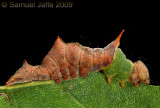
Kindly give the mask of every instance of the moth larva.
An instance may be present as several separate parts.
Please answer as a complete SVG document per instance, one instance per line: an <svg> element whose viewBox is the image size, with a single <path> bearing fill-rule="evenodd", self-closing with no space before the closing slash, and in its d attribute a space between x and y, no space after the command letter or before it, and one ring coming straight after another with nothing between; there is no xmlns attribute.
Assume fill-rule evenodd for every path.
<svg viewBox="0 0 160 108"><path fill-rule="evenodd" d="M28 64L26 60L24 61L23 65L9 80L6 84L6 86L9 86L17 84L35 81L49 80L53 80L57 83L58 83L62 82L62 78L65 80L70 80L71 78L76 79L78 78L78 74L79 75L86 78L89 73L89 72L97 70L97 71L102 70L107 77L108 79L108 84L110 84L111 78L115 78L120 84L121 82L121 87L124 88L124 84L126 81L130 81L132 83L138 88L138 82L145 84L149 84L150 83L149 72L147 68L143 62L142 61L138 61L134 63L127 59L123 52L118 48L120 44L120 39L124 31L123 29L122 31L115 41L111 42L107 47L103 48L94 48L94 49L80 45L79 43L67 43L69 44L64 43L60 37L57 38L54 45L47 55L45 57L41 65L35 66ZM1 95L5 96L8 100L10 104L11 104L8 96L4 93L0 93L0 95Z"/></svg>
<svg viewBox="0 0 160 108"><path fill-rule="evenodd" d="M124 31L124 29L120 34L115 41L111 42L107 47L103 48L94 48L85 47L77 43L67 43L69 44L64 43L60 37L58 37L54 44L52 48L45 57L41 65L35 66L33 66L29 64L25 60L23 66L12 76L6 84L6 86L9 86L21 83L24 83L34 81L49 80L53 79L56 83L58 83L62 82L62 78L65 80L70 80L71 78L76 79L77 79L79 75L86 78L90 71L101 70L103 70L108 79L108 84L110 84L110 82L111 78L115 78L117 80L121 83L121 87L124 88L124 84L127 80L128 81L132 82L137 88L138 86L138 82L145 84L149 84L150 83L149 74L147 67L140 61L133 63L130 60L126 59L126 57L122 51L118 48L120 44L120 39Z"/></svg>

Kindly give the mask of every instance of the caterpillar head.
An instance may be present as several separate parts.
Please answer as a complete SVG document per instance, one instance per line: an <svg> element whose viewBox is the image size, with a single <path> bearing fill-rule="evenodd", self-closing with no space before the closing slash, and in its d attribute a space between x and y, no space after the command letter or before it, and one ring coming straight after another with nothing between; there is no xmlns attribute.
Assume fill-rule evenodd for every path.
<svg viewBox="0 0 160 108"><path fill-rule="evenodd" d="M133 71L132 71L130 79L132 83L136 85L138 82L145 84L149 84L150 83L149 72L146 66L143 62L139 60L140 61L135 62L134 64Z"/></svg>
<svg viewBox="0 0 160 108"><path fill-rule="evenodd" d="M34 71L35 71L35 69L39 66L31 66L30 63L29 65L25 59L23 66L12 76L6 84L6 86L9 86L22 83L29 82L33 80L36 80L37 78L37 77Z"/></svg>

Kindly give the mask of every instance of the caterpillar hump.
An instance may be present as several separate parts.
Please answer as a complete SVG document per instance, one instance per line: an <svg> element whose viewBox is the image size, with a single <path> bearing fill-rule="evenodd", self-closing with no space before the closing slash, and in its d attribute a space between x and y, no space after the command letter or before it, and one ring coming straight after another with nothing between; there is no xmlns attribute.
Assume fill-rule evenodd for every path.
<svg viewBox="0 0 160 108"><path fill-rule="evenodd" d="M90 73L88 72L96 70L100 70L103 68L101 67L106 67L112 62L115 50L119 46L120 42L120 38L121 36L118 37L118 38L106 47L104 49L100 48L96 48L94 49L87 47L81 45L76 43L64 43L62 39L58 37L54 44L52 48L46 56L43 61L41 66L45 68L51 77L56 83L60 83L62 81L62 77L65 80L69 80L71 76L73 79L77 79L79 75L83 77L85 77Z"/></svg>

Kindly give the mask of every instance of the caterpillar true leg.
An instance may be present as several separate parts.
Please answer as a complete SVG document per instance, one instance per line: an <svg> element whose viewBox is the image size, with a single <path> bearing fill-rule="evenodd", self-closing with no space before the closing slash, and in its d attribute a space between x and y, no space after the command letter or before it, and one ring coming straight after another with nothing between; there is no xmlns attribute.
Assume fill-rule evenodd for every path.
<svg viewBox="0 0 160 108"><path fill-rule="evenodd" d="M136 86L134 87L138 88L138 83L137 83L133 85Z"/></svg>
<svg viewBox="0 0 160 108"><path fill-rule="evenodd" d="M8 95L4 93L0 93L0 95L2 95L6 97L10 105L12 106L12 104L11 103Z"/></svg>
<svg viewBox="0 0 160 108"><path fill-rule="evenodd" d="M121 88L124 89L124 82L121 82Z"/></svg>
<svg viewBox="0 0 160 108"><path fill-rule="evenodd" d="M111 78L108 77L108 84L110 85Z"/></svg>

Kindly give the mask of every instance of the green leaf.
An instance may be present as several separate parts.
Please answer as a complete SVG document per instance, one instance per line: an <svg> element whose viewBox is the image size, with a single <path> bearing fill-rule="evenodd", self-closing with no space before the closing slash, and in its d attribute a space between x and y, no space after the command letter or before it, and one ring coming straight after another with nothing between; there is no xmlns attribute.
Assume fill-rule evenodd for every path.
<svg viewBox="0 0 160 108"><path fill-rule="evenodd" d="M53 81L49 81L35 82L7 87L3 87L5 86L0 87L0 93L6 93L9 97L13 105L11 106L5 97L1 95L0 98L0 108L143 108L151 108L149 107L155 108L159 108L160 106L160 86L145 85L139 84L139 88L134 87L131 83L125 83L125 88L123 89L122 90L119 84L116 80L112 79L110 85L107 84L106 79L104 74L99 72L92 72L90 75L85 78L80 77L80 78L76 80L64 81L63 82L59 84L55 84Z"/></svg>

